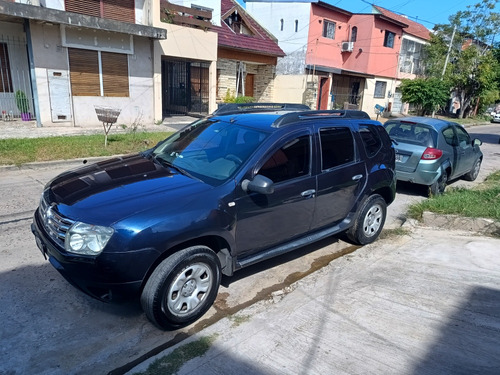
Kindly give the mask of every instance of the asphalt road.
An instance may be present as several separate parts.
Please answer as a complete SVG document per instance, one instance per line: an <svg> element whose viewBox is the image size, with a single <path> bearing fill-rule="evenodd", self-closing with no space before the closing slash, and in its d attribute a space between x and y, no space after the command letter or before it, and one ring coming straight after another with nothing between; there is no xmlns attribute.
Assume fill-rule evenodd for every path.
<svg viewBox="0 0 500 375"><path fill-rule="evenodd" d="M57 174L70 167L69 162L47 166L27 167L20 170L0 170L0 274L0 374L104 374L119 368L124 372L127 364L136 362L161 351L226 317L258 302L267 300L304 277L322 269L343 254L355 251L355 247L334 238L300 250L296 253L275 259L240 271L233 277L224 279L216 303L203 319L188 328L173 332L160 332L148 322L138 303L115 305L104 304L84 295L69 285L43 257L37 248L30 230L31 217L38 203L44 184ZM500 146L498 142L500 125L488 125L468 130L483 141L485 159L478 181L482 181L487 174L500 167ZM388 227L397 226L405 220L403 214L408 204L425 198L423 190L411 185L398 187L397 202L389 207ZM454 186L470 186L471 182L455 181Z"/></svg>

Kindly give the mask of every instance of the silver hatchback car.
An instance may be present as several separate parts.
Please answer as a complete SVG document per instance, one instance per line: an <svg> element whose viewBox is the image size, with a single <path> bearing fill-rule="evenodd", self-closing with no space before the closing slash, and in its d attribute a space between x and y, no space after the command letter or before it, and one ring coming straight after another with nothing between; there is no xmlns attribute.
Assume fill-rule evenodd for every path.
<svg viewBox="0 0 500 375"><path fill-rule="evenodd" d="M463 178L470 181L475 180L478 176L483 156L479 146L483 143L478 139L472 140L466 130L460 125L456 123L438 119L423 117L407 117L388 121L383 125L393 141L396 153L396 175L398 180L411 182L428 186L428 195L436 195L444 192L447 182L452 179Z"/></svg>

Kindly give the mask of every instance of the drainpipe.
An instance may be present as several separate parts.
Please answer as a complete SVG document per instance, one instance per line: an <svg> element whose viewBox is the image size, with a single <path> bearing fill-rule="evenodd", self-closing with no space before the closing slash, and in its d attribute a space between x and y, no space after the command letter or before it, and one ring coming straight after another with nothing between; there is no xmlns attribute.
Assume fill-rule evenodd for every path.
<svg viewBox="0 0 500 375"><path fill-rule="evenodd" d="M37 127L43 127L40 119L41 114L40 114L38 94L36 76L33 54L33 48L31 35L30 22L28 19L24 19L24 27L26 35L27 42L28 58L30 70L31 86L34 108L36 119L36 123Z"/></svg>

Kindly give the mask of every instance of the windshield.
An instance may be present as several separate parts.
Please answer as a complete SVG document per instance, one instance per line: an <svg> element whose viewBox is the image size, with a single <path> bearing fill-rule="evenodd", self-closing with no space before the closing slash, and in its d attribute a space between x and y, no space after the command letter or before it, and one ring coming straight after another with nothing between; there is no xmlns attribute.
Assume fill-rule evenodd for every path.
<svg viewBox="0 0 500 375"><path fill-rule="evenodd" d="M152 157L160 163L175 168L180 172L214 185L220 184L230 178L258 147L268 134L255 129L211 119L202 119L174 134L156 147L152 153Z"/></svg>

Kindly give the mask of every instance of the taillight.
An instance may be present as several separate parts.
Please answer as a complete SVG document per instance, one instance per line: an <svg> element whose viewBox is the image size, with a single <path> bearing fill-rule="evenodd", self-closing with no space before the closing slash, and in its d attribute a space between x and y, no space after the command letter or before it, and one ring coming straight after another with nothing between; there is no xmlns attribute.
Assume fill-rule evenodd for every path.
<svg viewBox="0 0 500 375"><path fill-rule="evenodd" d="M421 160L436 160L440 158L442 156L443 152L442 150L429 147L427 147L423 153L421 157Z"/></svg>

